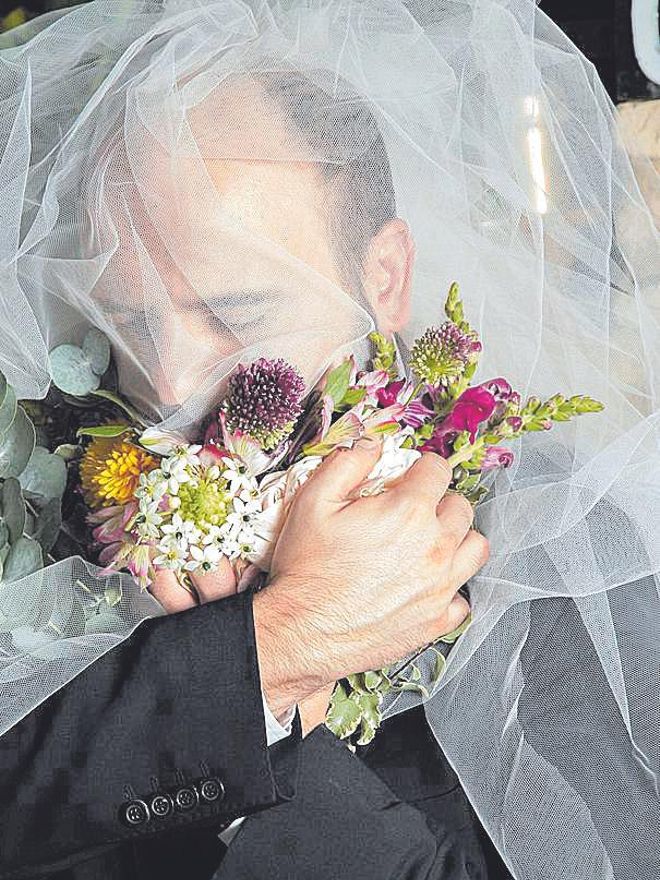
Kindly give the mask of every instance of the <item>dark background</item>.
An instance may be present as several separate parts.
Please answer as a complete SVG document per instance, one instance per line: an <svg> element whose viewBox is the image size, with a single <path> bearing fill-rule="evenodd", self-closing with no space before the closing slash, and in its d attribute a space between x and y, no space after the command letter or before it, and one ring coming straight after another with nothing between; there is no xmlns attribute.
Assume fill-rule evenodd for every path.
<svg viewBox="0 0 660 880"><path fill-rule="evenodd" d="M660 98L660 86L650 82L641 71L634 56L630 18L631 0L540 0L540 6L568 35L595 65L610 95L615 103L633 99ZM74 4L76 0L0 0L0 18L18 6L29 18L51 9Z"/></svg>

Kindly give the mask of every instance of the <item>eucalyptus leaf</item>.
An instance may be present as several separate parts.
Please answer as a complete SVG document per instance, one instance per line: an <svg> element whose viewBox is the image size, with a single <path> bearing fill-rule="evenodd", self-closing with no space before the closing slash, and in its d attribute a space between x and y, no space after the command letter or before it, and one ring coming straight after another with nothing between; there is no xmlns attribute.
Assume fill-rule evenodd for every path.
<svg viewBox="0 0 660 880"><path fill-rule="evenodd" d="M15 393L12 387L7 385L0 406L0 434L4 434L11 426L15 418L17 410L17 401Z"/></svg>
<svg viewBox="0 0 660 880"><path fill-rule="evenodd" d="M49 553L52 549L56 542L59 534L62 523L61 502L61 498L50 498L40 510L33 536L36 541L40 544L45 554Z"/></svg>
<svg viewBox="0 0 660 880"><path fill-rule="evenodd" d="M55 449L53 454L59 456L66 462L74 460L78 455L80 451L80 445L66 443L60 445Z"/></svg>
<svg viewBox="0 0 660 880"><path fill-rule="evenodd" d="M109 366L111 353L109 340L101 331L96 328L91 328L86 335L83 341L82 349L87 358L94 373L101 377L105 373Z"/></svg>
<svg viewBox="0 0 660 880"><path fill-rule="evenodd" d="M75 435L79 437L85 436L111 438L117 437L127 432L132 430L131 425L121 424L105 424L107 425L85 427L79 428Z"/></svg>
<svg viewBox="0 0 660 880"><path fill-rule="evenodd" d="M65 623L61 628L63 638L69 638L84 634L86 629L86 619L85 610L82 602L74 595L69 617Z"/></svg>
<svg viewBox="0 0 660 880"><path fill-rule="evenodd" d="M61 391L76 396L85 396L98 388L100 383L99 377L94 371L88 357L82 349L75 345L64 344L51 351L49 357L51 375L54 383Z"/></svg>
<svg viewBox="0 0 660 880"><path fill-rule="evenodd" d="M105 600L110 607L113 607L121 602L122 596L122 592L121 581L117 580L117 582L112 581L105 586L104 595Z"/></svg>
<svg viewBox="0 0 660 880"><path fill-rule="evenodd" d="M6 393L8 385L6 378L0 370L0 406L2 406Z"/></svg>
<svg viewBox="0 0 660 880"><path fill-rule="evenodd" d="M41 446L36 446L26 468L20 476L20 482L25 492L45 499L60 498L63 494L66 486L67 476L66 465L60 456L52 454L45 448Z"/></svg>
<svg viewBox="0 0 660 880"><path fill-rule="evenodd" d="M9 539L10 543L16 543L23 534L25 529L26 517L26 507L19 481L13 477L5 480L2 489L2 509L3 517L9 532Z"/></svg>
<svg viewBox="0 0 660 880"><path fill-rule="evenodd" d="M4 435L0 436L0 478L18 477L26 466L32 454L35 444L35 428L20 405L16 412L16 416L10 428Z"/></svg>
<svg viewBox="0 0 660 880"><path fill-rule="evenodd" d="M12 546L5 563L3 576L5 581L16 581L43 568L43 557L40 545L32 539L22 536Z"/></svg>
<svg viewBox="0 0 660 880"><path fill-rule="evenodd" d="M120 615L112 610L105 608L107 610L93 613L85 622L85 633L88 634L118 633L125 629L125 624Z"/></svg>

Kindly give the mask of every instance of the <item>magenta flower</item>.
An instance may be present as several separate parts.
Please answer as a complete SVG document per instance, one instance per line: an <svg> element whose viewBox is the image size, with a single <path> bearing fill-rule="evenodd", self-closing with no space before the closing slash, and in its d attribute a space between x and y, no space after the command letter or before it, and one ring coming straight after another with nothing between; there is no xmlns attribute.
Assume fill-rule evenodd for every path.
<svg viewBox="0 0 660 880"><path fill-rule="evenodd" d="M510 384L507 380L501 377L497 377L489 380L475 387L484 389L490 393L494 397L496 401L509 401L513 394L520 400L519 396L516 392L512 392L512 388Z"/></svg>
<svg viewBox="0 0 660 880"><path fill-rule="evenodd" d="M485 457L481 466L481 471L486 472L500 467L505 468L509 467L514 460L514 456L510 449L500 446L491 446L486 449Z"/></svg>
<svg viewBox="0 0 660 880"><path fill-rule="evenodd" d="M451 411L441 423L441 427L449 428L458 432L468 431L470 436L470 442L474 443L479 425L490 418L496 406L496 397L482 386L476 386L466 390L456 401Z"/></svg>
<svg viewBox="0 0 660 880"><path fill-rule="evenodd" d="M404 378L393 382L391 382L384 387L377 391L376 396L379 405L383 407L387 407L396 403L399 402L399 395L403 388L408 384Z"/></svg>
<svg viewBox="0 0 660 880"><path fill-rule="evenodd" d="M468 431L470 438L470 442L474 443L479 426L490 418L496 406L496 398L482 386L476 386L466 390L456 401L451 411L440 424L436 426L430 439L421 447L422 451L433 451L445 458L449 458L453 451L453 443L460 432Z"/></svg>

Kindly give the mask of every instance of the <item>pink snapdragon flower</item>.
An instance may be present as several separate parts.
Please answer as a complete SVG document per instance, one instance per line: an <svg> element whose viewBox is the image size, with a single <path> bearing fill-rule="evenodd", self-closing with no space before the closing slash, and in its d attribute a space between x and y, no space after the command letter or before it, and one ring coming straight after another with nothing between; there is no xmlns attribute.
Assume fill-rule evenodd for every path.
<svg viewBox="0 0 660 880"><path fill-rule="evenodd" d="M481 466L481 471L484 472L490 471L500 467L507 468L511 465L514 459L513 452L505 447L499 446L491 446L487 448L484 460Z"/></svg>
<svg viewBox="0 0 660 880"><path fill-rule="evenodd" d="M445 458L449 458L453 451L453 443L458 435L466 430L469 434L470 442L474 444L479 426L490 418L496 406L496 400L493 394L482 386L476 386L468 389L459 396L450 412L441 423L437 425L430 439L421 447L422 451L433 451Z"/></svg>
<svg viewBox="0 0 660 880"><path fill-rule="evenodd" d="M376 398L380 406L387 408L395 404L406 404L401 416L400 421L403 425L418 428L429 420L433 414L433 409L424 404L421 396L407 403L413 387L412 383L404 379L392 382L377 392Z"/></svg>

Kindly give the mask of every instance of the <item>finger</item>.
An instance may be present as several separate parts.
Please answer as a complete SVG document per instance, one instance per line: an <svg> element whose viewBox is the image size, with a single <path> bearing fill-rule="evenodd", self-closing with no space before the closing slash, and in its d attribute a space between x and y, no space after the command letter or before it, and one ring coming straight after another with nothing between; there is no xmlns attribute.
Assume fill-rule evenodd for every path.
<svg viewBox="0 0 660 880"><path fill-rule="evenodd" d="M237 589L237 580L231 562L227 557L223 555L216 569L210 572L204 572L198 571L191 573L191 579L198 593L201 604L217 600L236 593Z"/></svg>
<svg viewBox="0 0 660 880"><path fill-rule="evenodd" d="M452 470L444 458L432 452L427 452L422 454L399 480L388 487L388 491L413 498L417 500L426 499L435 507L445 494L452 478Z"/></svg>
<svg viewBox="0 0 660 880"><path fill-rule="evenodd" d="M445 612L438 621L438 628L436 638L450 633L457 629L467 618L471 611L470 605L463 595L457 593L452 600Z"/></svg>
<svg viewBox="0 0 660 880"><path fill-rule="evenodd" d="M489 559L489 542L484 536L474 530L470 530L465 538L456 551L451 565L451 579L457 589L464 584L480 570Z"/></svg>
<svg viewBox="0 0 660 880"><path fill-rule="evenodd" d="M474 520L474 510L471 504L464 496L452 492L445 495L437 505L436 514L442 534L450 539L455 545L459 545L464 539L470 530Z"/></svg>
<svg viewBox="0 0 660 880"><path fill-rule="evenodd" d="M367 477L378 461L382 450L382 442L379 438L363 437L351 448L337 449L323 461L299 492L297 498L306 500L311 497L326 502L335 502L345 501L351 492Z"/></svg>
<svg viewBox="0 0 660 880"><path fill-rule="evenodd" d="M149 588L150 592L168 613L175 613L195 606L197 602L195 597L181 585L173 571L163 569L158 571Z"/></svg>

